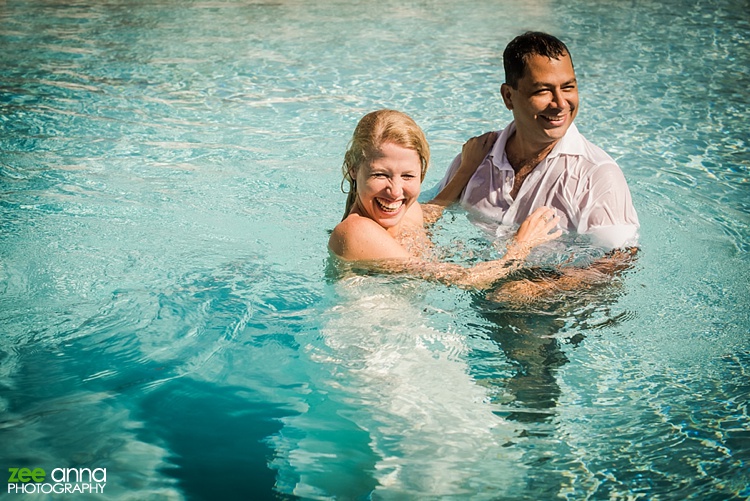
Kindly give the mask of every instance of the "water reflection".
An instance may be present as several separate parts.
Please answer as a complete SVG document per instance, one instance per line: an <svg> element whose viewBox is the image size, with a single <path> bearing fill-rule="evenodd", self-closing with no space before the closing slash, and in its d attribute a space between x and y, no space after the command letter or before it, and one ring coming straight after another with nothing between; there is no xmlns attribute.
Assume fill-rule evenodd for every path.
<svg viewBox="0 0 750 501"><path fill-rule="evenodd" d="M258 469L267 450L250 442L273 433L273 464L289 459L299 468L275 468L278 486L307 482L329 492L369 494L380 479L408 488L444 472L446 480L474 488L516 486L505 499L627 499L670 496L674 499L743 499L749 497L748 400L748 165L747 142L748 25L746 0L691 2L678 17L669 2L639 1L625 9L610 2L478 2L469 9L460 2L396 4L368 2L281 2L277 5L221 2L0 2L3 136L0 174L3 190L0 286L0 450L7 465L89 466L100 457L111 470L107 497L197 498L210 495L192 473L204 465L212 443L228 450L226 457L253 456L243 465ZM473 427L463 427L442 450L443 431L408 429L420 416L389 411L387 398L403 388L376 383L410 382L407 372L376 379L377 354L387 363L388 345L361 325L380 325L376 309L341 322L328 317L325 340L318 338L320 319L317 268L323 258L331 209L346 129L363 112L385 105L411 111L428 130L437 166L449 162L465 135L486 130L507 112L486 83L499 81L501 47L521 27L549 29L570 41L587 100L580 129L622 164L642 219L645 255L640 287L626 297L597 292L571 303L505 310L476 298L472 307L447 292L437 334L421 324L433 304L417 294L406 305L417 337L441 340L448 347L408 351L405 337L400 369L434 368L464 394L441 393L431 401L430 370L414 377L428 410L448 429L463 402ZM343 355L357 339L374 339L369 368L331 379L302 347L340 340ZM481 443L498 417L470 399L481 382L513 429L509 442ZM530 455L497 463L476 453L476 442L487 451ZM244 267L217 265L242 256L253 256ZM270 488L268 472L260 470L259 491ZM488 357L471 353L487 339ZM225 479L242 494L244 479ZM488 366L486 382L469 377ZM285 276L273 262L302 274ZM369 380L375 383L371 392L357 393ZM403 476L389 475L401 461ZM369 359L354 352L351 363ZM467 354L450 351L465 343Z"/></svg>
<svg viewBox="0 0 750 501"><path fill-rule="evenodd" d="M272 275L281 281L276 286L267 270L258 270L255 263L238 260L206 270L196 270L171 280L118 289L87 317L80 306L65 322L49 325L49 320L33 335L9 337L12 328L29 310L6 307L0 328L4 331L0 351L0 452L7 463L43 468L68 467L108 468L107 491L109 499L130 498L135 491L138 496L171 499L209 499L217 495L224 499L279 499L272 492L276 477L267 464L273 451L266 438L278 431L282 417L293 413L300 382L286 329L300 330L307 312L319 298L316 292L304 286L300 276Z"/></svg>
<svg viewBox="0 0 750 501"><path fill-rule="evenodd" d="M618 323L628 317L627 312L615 313L613 307L621 296L623 276L613 277L611 283L585 287L578 290L558 293L551 297L544 297L528 302L496 301L496 295L474 294L473 299L474 307L486 322L485 334L497 344L514 367L513 376L504 381L499 413L507 419L523 423L543 424L552 422L561 392L557 377L557 371L569 361L566 352L583 342L589 329ZM536 273L527 271L512 276L509 281L524 280Z"/></svg>
<svg viewBox="0 0 750 501"><path fill-rule="evenodd" d="M467 338L453 331L433 328L416 298L435 285L417 281L401 281L388 277L356 277L336 284L337 304L324 313L320 335L296 336L310 361L308 406L304 413L284 419L285 427L274 441L278 455L274 465L279 470L277 487L282 491L308 497L355 499L414 499L450 496L490 499L523 483L524 472L518 449L510 447L519 436L519 430L496 415L487 401L487 389L475 384L466 362Z"/></svg>
<svg viewBox="0 0 750 501"><path fill-rule="evenodd" d="M535 423L549 420L553 415L560 392L555 375L556 369L568 361L555 335L563 328L565 323L556 318L543 317L530 313L482 309L482 315L494 325L489 334L515 366L515 375L507 381L505 389L513 398L507 405L503 416L514 421Z"/></svg>

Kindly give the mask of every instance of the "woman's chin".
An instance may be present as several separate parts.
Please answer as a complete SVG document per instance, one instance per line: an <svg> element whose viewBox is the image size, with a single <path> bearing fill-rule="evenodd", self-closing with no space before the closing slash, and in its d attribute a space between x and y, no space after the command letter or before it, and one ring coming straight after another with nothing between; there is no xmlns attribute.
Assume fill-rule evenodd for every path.
<svg viewBox="0 0 750 501"><path fill-rule="evenodd" d="M399 225L403 218L401 216L397 217L389 217L385 218L381 217L374 219L379 225L386 229L394 228Z"/></svg>
<svg viewBox="0 0 750 501"><path fill-rule="evenodd" d="M401 222L405 213L403 206L398 211L394 213L390 213L380 210L376 211L372 219L385 229L389 229L398 226Z"/></svg>

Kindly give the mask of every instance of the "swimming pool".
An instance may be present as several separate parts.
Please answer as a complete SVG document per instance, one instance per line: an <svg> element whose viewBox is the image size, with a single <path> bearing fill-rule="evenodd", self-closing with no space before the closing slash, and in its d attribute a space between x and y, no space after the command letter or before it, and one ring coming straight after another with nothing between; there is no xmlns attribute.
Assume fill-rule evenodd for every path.
<svg viewBox="0 0 750 501"><path fill-rule="evenodd" d="M490 1L469 7L447 2L182 2L66 1L0 2L0 185L0 461L4 468L107 468L106 489L91 498L216 499L745 499L750 497L750 381L748 120L746 88L750 85L750 24L745 1L590 2ZM356 120L380 106L405 110L423 126L434 151L425 187L434 186L466 137L503 126L510 118L499 97L502 47L525 28L550 31L569 43L578 74L582 101L578 129L618 160L630 184L641 221L642 251L634 269L614 286L530 308L499 308L466 291L406 279L375 277L334 283L326 278L328 232L340 219L345 197L339 191L341 158ZM462 259L489 253L490 242L456 209L437 235Z"/></svg>

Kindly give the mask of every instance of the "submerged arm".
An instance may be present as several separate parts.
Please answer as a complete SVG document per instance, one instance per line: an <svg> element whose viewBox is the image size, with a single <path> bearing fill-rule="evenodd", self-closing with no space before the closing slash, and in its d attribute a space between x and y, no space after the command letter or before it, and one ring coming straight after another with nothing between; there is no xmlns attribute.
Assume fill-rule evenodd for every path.
<svg viewBox="0 0 750 501"><path fill-rule="evenodd" d="M617 249L610 252L595 261L586 268L578 268L574 267L561 269L557 275L533 280L520 280L507 283L491 293L490 299L497 301L524 302L539 300L557 293L564 293L578 291L596 286L611 283L613 279L632 267L636 259L637 247L632 247L625 249Z"/></svg>
<svg viewBox="0 0 750 501"><path fill-rule="evenodd" d="M502 259L480 263L471 267L465 267L457 264L440 262L430 262L414 258L406 259L394 259L371 261L359 261L351 264L353 269L379 273L394 274L404 274L427 280L440 282L447 285L455 285L462 288L486 289L490 287L493 283L509 274L520 266L521 260L504 257Z"/></svg>
<svg viewBox="0 0 750 501"><path fill-rule="evenodd" d="M351 259L355 254L341 251L345 246L331 244L331 249L340 256L344 255L354 269L384 273L406 274L425 279L466 288L486 289L498 280L506 276L518 268L534 247L561 236L560 230L550 233L556 226L559 220L550 208L543 207L538 209L522 224L503 258L478 264L468 267L452 263L426 261L418 258L404 256L401 252L389 254L380 254L381 258L374 254L359 254L360 259ZM367 244L367 249L373 249L374 239ZM362 242L356 242L358 247ZM379 247L377 253L383 248Z"/></svg>
<svg viewBox="0 0 750 501"><path fill-rule="evenodd" d="M585 268L573 268L563 269L561 277L557 279L555 286L556 290L566 291L574 290L594 285L607 283L620 274L633 266L638 248L636 247L632 247L625 249L616 249L609 252Z"/></svg>

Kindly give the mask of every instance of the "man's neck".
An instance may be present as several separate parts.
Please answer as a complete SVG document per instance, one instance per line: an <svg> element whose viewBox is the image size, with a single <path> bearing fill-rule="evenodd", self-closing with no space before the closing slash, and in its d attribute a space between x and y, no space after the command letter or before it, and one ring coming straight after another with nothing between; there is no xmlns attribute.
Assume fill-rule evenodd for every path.
<svg viewBox="0 0 750 501"><path fill-rule="evenodd" d="M511 136L507 142L505 148L506 157L516 173L517 174L522 171L530 171L543 160L547 157L559 140L549 143L538 144L526 141L516 131Z"/></svg>
<svg viewBox="0 0 750 501"><path fill-rule="evenodd" d="M524 142L522 138L521 139L516 131L508 140L505 147L505 153L509 163L513 167L515 174L513 187L510 193L511 198L515 199L523 184L527 176L547 157L559 140L554 142L541 145L536 145L528 142Z"/></svg>

